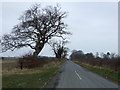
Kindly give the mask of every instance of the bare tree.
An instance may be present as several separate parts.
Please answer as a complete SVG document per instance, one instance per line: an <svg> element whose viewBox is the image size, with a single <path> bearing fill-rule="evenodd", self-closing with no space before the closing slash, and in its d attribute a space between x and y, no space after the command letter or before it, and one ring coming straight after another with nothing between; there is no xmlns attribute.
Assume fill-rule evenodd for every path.
<svg viewBox="0 0 120 90"><path fill-rule="evenodd" d="M66 58L67 54L68 56L68 50L70 50L66 47L65 46L66 43L68 43L68 41L64 40L60 41L53 41L48 44L51 46L54 53L57 59L58 58Z"/></svg>
<svg viewBox="0 0 120 90"><path fill-rule="evenodd" d="M115 57L115 53L111 53L110 56L111 59L114 59Z"/></svg>
<svg viewBox="0 0 120 90"><path fill-rule="evenodd" d="M73 50L70 56L70 58L71 60L76 59L77 60L86 58L85 57L85 55L83 51L82 50L78 50L77 52L77 50Z"/></svg>
<svg viewBox="0 0 120 90"><path fill-rule="evenodd" d="M95 58L99 58L99 54L100 53L96 52Z"/></svg>
<svg viewBox="0 0 120 90"><path fill-rule="evenodd" d="M30 9L26 10L23 14L19 19L20 23L14 26L12 32L3 36L1 41L2 47L2 52L4 52L8 50L12 50L12 51L17 48L28 47L29 47L34 50L34 51L33 55L36 56L40 53L45 44L48 43L49 40L54 37L59 37L63 38L62 34L63 35L70 34L70 32L68 32L65 30L67 26L64 22L63 19L67 16L67 12L62 12L60 7L58 5L53 7L54 6L48 6L44 8L41 8L40 4L34 4Z"/></svg>

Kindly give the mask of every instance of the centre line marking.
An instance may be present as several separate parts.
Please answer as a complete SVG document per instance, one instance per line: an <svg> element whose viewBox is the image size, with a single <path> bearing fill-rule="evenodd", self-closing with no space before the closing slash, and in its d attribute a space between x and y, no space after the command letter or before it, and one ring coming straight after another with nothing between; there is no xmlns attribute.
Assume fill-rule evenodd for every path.
<svg viewBox="0 0 120 90"><path fill-rule="evenodd" d="M76 75L78 76L80 80L82 79L79 74L75 71Z"/></svg>

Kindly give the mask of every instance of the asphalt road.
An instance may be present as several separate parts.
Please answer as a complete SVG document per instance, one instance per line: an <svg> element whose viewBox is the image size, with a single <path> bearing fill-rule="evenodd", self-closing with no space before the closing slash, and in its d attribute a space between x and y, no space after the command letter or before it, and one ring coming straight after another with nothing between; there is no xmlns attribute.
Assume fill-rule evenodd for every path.
<svg viewBox="0 0 120 90"><path fill-rule="evenodd" d="M55 84L54 88L118 88L118 85L98 75L88 70L87 70L76 64L71 61L67 61L62 67L60 73L60 75L55 78L57 79L54 79L54 84Z"/></svg>

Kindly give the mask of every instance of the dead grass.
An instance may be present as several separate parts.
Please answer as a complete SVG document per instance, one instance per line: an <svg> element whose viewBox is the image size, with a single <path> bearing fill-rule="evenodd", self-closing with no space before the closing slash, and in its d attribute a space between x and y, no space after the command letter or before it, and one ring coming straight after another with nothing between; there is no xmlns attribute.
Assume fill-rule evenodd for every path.
<svg viewBox="0 0 120 90"><path fill-rule="evenodd" d="M11 70L18 67L18 65L17 61L3 61L2 64L2 70Z"/></svg>
<svg viewBox="0 0 120 90"><path fill-rule="evenodd" d="M39 67L36 67L34 71L34 67L33 69L29 69L25 68L21 70L20 68L17 68L13 66L9 65L11 67L13 67L11 69L7 67L6 66L8 65L4 65L4 67L2 71L2 74L5 75L19 74L27 74L40 73L44 71L46 69L47 69L52 65L56 66L57 64L58 66L59 62L53 62L46 64L42 67L41 66L41 71ZM16 62L14 62L10 63L12 62L8 63L9 64L16 64Z"/></svg>
<svg viewBox="0 0 120 90"><path fill-rule="evenodd" d="M6 68L3 69L3 88L41 88L45 87L45 86L50 79L59 71L59 69L64 62L65 61L60 61L58 62L51 62L46 64L42 67L37 67L29 69L27 68L23 68L22 70L18 68L14 68L9 70Z"/></svg>

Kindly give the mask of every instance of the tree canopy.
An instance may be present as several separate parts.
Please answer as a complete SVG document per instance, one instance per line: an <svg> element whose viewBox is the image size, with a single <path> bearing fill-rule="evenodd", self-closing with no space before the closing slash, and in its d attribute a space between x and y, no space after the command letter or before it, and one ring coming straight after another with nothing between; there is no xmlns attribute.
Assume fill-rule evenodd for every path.
<svg viewBox="0 0 120 90"><path fill-rule="evenodd" d="M64 23L64 19L67 15L67 12L63 12L61 11L61 7L57 5L58 6L47 6L43 8L42 8L40 4L36 4L34 5L23 13L24 14L20 16L19 20L19 24L15 25L13 28L11 33L3 36L1 41L2 47L2 52L6 52L8 50L12 50L12 51L16 49L16 48L29 47L34 50L34 51L33 55L36 56L38 55L46 43L48 43L50 39L52 39L54 37L59 37L63 38L62 34L63 35L70 34L70 32L66 31L66 29L67 25Z"/></svg>
<svg viewBox="0 0 120 90"><path fill-rule="evenodd" d="M67 40L60 40L58 41L52 41L48 44L51 46L54 53L57 59L58 58L68 58L66 57L68 54L68 50L70 49L65 46L68 42Z"/></svg>
<svg viewBox="0 0 120 90"><path fill-rule="evenodd" d="M85 53L81 50L76 51L78 50L73 50L70 56L70 59L74 60L73 59L77 60L84 59L91 59L96 57L92 54L94 53L89 53L83 54Z"/></svg>

